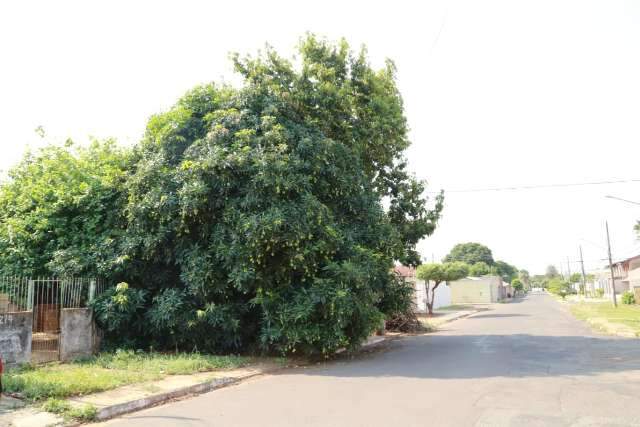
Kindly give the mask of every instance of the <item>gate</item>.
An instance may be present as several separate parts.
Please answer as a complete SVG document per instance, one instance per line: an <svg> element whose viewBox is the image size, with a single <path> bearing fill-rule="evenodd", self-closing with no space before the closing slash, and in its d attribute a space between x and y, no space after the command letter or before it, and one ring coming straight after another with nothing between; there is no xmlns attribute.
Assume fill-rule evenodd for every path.
<svg viewBox="0 0 640 427"><path fill-rule="evenodd" d="M31 280L29 288L33 290L33 318L32 341L32 363L42 363L60 360L60 334L61 316L64 309L79 308L87 307L89 302L94 298L98 289L98 284L96 280L83 278L40 278L35 280Z"/></svg>
<svg viewBox="0 0 640 427"><path fill-rule="evenodd" d="M82 278L40 278L34 279L11 277L0 278L0 313L20 313L27 314L31 311L31 363L42 363L60 360L61 320L66 309L86 308L91 300L97 295L104 291L105 285L101 280Z"/></svg>
<svg viewBox="0 0 640 427"><path fill-rule="evenodd" d="M33 303L32 307L33 313L32 336L32 342L31 347L33 363L41 363L59 360L60 336L60 317L62 305L61 294L61 281L57 279L36 279L29 282L29 291L33 293L32 299Z"/></svg>

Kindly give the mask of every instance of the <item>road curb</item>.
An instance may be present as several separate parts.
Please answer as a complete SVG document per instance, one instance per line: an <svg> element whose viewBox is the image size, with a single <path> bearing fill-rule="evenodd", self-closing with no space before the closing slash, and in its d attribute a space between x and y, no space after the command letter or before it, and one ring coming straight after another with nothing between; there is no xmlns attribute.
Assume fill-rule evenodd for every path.
<svg viewBox="0 0 640 427"><path fill-rule="evenodd" d="M167 392L157 394L150 396L108 406L97 409L96 417L94 421L104 421L112 418L152 407L165 402L191 395L196 395L205 393L238 383L249 378L273 372L285 368L276 368L235 377L222 377ZM73 423L71 424L65 424L69 427L82 425L82 423Z"/></svg>

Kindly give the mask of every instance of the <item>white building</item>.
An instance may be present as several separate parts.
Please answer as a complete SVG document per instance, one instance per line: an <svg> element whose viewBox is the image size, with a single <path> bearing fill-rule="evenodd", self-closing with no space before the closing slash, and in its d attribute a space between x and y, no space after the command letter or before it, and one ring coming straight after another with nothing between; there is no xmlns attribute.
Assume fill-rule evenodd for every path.
<svg viewBox="0 0 640 427"><path fill-rule="evenodd" d="M394 271L407 282L412 283L415 290L415 296L416 312L421 313L426 313L426 295L425 282L416 278L416 271L414 268L400 265L395 267ZM442 283L435 289L433 309L446 306L451 305L451 290L447 283Z"/></svg>

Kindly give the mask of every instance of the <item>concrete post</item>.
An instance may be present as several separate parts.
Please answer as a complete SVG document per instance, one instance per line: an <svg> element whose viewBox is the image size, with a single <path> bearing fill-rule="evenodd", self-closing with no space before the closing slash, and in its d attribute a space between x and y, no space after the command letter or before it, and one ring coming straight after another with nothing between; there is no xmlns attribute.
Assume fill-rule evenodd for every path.
<svg viewBox="0 0 640 427"><path fill-rule="evenodd" d="M33 280L29 280L28 285L27 305L26 309L28 310L26 311L33 311L34 305L34 289L35 285Z"/></svg>
<svg viewBox="0 0 640 427"><path fill-rule="evenodd" d="M96 289L96 282L95 280L91 280L89 284L88 297L88 301L89 303L93 301L95 297Z"/></svg>

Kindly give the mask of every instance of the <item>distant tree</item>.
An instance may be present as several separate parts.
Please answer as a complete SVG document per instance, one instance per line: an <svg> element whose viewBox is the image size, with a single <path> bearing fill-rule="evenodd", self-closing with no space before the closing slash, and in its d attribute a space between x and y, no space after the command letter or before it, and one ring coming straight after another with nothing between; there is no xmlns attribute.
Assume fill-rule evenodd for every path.
<svg viewBox="0 0 640 427"><path fill-rule="evenodd" d="M469 275L477 277L490 274L492 269L490 266L483 262L478 262L470 266L469 271Z"/></svg>
<svg viewBox="0 0 640 427"><path fill-rule="evenodd" d="M570 280L569 278L570 283L581 283L582 281L582 274L577 272L572 274L571 273Z"/></svg>
<svg viewBox="0 0 640 427"><path fill-rule="evenodd" d="M517 277L518 271L516 267L507 263L503 261L496 261L495 264L498 274L505 282L510 283L513 279Z"/></svg>
<svg viewBox="0 0 640 427"><path fill-rule="evenodd" d="M514 291L514 295L518 292L519 292L523 291L524 287L524 286L522 282L519 278L514 278L511 283L512 286Z"/></svg>
<svg viewBox="0 0 640 427"><path fill-rule="evenodd" d="M555 278L560 276L560 275L557 269L554 265L551 265L547 266L545 274L546 278L549 279Z"/></svg>
<svg viewBox="0 0 640 427"><path fill-rule="evenodd" d="M530 278L530 285L533 287L541 288L545 288L547 287L547 283L549 279L544 275L535 275Z"/></svg>
<svg viewBox="0 0 640 427"><path fill-rule="evenodd" d="M467 264L460 262L447 262L442 264L434 263L420 265L417 269L417 279L425 281L426 301L427 308L429 315L433 315L433 308L435 291L442 282L455 281L467 276L469 272L469 268Z"/></svg>
<svg viewBox="0 0 640 427"><path fill-rule="evenodd" d="M518 274L518 278L520 279L523 284L525 288L529 288L531 279L528 271L524 269L521 269Z"/></svg>
<svg viewBox="0 0 640 427"><path fill-rule="evenodd" d="M558 277L549 280L547 288L550 292L560 296L564 299L567 294L571 293L572 290L571 285L568 281L563 280Z"/></svg>
<svg viewBox="0 0 640 427"><path fill-rule="evenodd" d="M463 262L469 265L473 265L477 263L482 262L490 266L494 265L494 259L491 250L487 247L478 243L468 242L470 243L463 243L455 245L454 247L444 259L443 262L454 262L456 261Z"/></svg>

